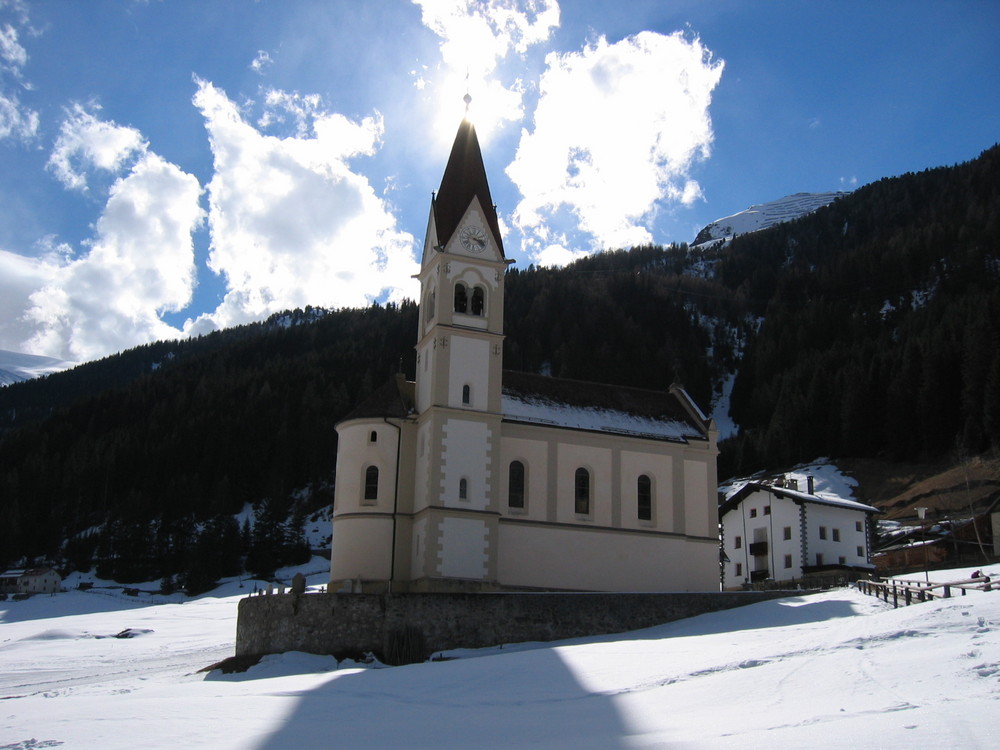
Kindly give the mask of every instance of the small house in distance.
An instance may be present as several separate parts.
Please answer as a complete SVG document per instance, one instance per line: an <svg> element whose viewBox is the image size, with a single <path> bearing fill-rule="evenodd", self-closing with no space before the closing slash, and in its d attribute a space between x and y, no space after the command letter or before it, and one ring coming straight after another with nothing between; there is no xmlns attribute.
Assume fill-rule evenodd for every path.
<svg viewBox="0 0 1000 750"><path fill-rule="evenodd" d="M808 477L806 491L799 491L796 480L788 480L776 485L751 482L729 496L720 506L723 561L723 589L732 589L763 582L792 583L819 576L844 573L850 577L875 570L871 558L872 518L879 510L869 505L827 493L815 493L813 478Z"/></svg>
<svg viewBox="0 0 1000 750"><path fill-rule="evenodd" d="M59 591L61 587L62 579L58 572L50 568L45 567L41 568L21 569L13 569L0 573L0 594L20 594L55 593Z"/></svg>

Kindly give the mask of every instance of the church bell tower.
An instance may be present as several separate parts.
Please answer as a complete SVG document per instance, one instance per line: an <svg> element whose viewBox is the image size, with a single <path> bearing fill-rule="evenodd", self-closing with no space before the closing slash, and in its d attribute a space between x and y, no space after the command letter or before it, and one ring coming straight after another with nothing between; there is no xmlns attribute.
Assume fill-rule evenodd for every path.
<svg viewBox="0 0 1000 750"><path fill-rule="evenodd" d="M459 127L439 188L432 201L418 278L421 288L415 396L417 419L417 444L411 572L412 590L492 588L496 581L502 358L504 279L507 265L496 210L493 204L474 124L465 118Z"/></svg>

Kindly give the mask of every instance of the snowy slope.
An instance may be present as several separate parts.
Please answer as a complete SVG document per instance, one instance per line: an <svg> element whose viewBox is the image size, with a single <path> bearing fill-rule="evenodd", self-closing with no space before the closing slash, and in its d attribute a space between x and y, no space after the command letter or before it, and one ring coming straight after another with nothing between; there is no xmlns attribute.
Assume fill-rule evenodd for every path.
<svg viewBox="0 0 1000 750"><path fill-rule="evenodd" d="M773 201L752 206L736 214L714 221L700 231L693 244L696 246L760 230L807 215L847 194L843 192L826 192L824 193L798 193Z"/></svg>
<svg viewBox="0 0 1000 750"><path fill-rule="evenodd" d="M296 652L269 657L243 675L201 674L197 670L232 653L238 591L234 581L228 589L198 599L155 606L79 592L0 604L0 747L27 750L55 747L113 750L194 748L274 750L324 748L641 748L900 748L993 748L1000 715L1000 592L971 592L965 597L896 609L848 588L762 603L617 636L449 653L453 660L381 669ZM130 627L135 638L109 638ZM966 574L938 573L951 581ZM1000 577L1000 565L983 571Z"/></svg>
<svg viewBox="0 0 1000 750"><path fill-rule="evenodd" d="M0 386L8 385L17 382L65 370L75 366L75 363L47 357L0 350Z"/></svg>

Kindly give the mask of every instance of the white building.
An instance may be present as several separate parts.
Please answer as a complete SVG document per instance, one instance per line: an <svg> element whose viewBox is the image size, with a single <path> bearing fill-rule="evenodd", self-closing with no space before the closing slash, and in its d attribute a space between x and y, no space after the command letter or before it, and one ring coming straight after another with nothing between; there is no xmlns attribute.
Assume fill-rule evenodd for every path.
<svg viewBox="0 0 1000 750"><path fill-rule="evenodd" d="M725 500L719 510L723 544L723 588L739 588L745 584L763 581L797 581L810 576L845 571L873 571L870 546L872 517L880 510L859 502L826 493L816 495L810 476L806 492L800 491L794 486L774 486L758 483L748 483Z"/></svg>
<svg viewBox="0 0 1000 750"><path fill-rule="evenodd" d="M432 202L419 276L421 290L415 383L397 376L340 422L331 568L331 590L366 592L525 589L629 591L717 591L716 430L679 385L663 391L645 391L503 371L502 364L504 285L507 261L474 126L467 120L461 124L438 192Z"/></svg>
<svg viewBox="0 0 1000 750"><path fill-rule="evenodd" d="M62 579L58 572L50 568L33 568L29 569L13 569L0 573L0 593L18 594L55 593L61 590Z"/></svg>

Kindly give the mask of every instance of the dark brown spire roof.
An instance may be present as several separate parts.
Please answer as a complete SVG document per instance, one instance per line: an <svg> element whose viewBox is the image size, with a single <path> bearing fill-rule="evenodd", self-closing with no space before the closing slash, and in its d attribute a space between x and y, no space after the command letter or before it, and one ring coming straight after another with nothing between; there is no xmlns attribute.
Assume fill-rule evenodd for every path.
<svg viewBox="0 0 1000 750"><path fill-rule="evenodd" d="M456 136L433 206L439 242L443 245L447 243L457 228L458 224L474 197L478 197L495 241L503 256L503 249L497 216L491 196L480 147L474 126L469 119L463 119Z"/></svg>

